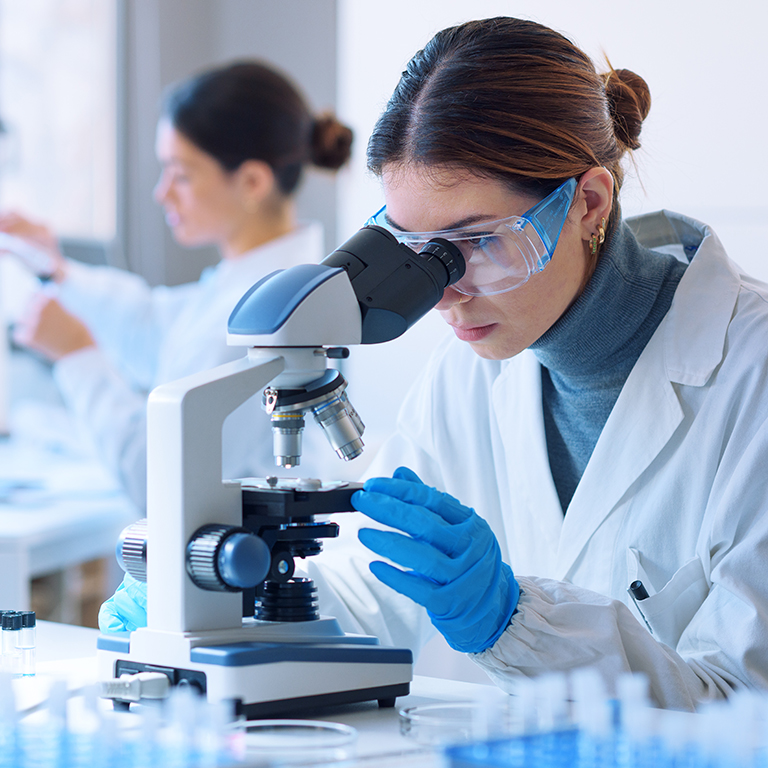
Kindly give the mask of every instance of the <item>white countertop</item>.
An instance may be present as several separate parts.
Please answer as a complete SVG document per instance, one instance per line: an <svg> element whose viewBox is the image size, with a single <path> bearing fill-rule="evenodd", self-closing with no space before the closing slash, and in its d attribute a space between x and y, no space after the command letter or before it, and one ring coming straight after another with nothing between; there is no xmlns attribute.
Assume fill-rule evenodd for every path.
<svg viewBox="0 0 768 768"><path fill-rule="evenodd" d="M426 768L442 765L439 751L412 738L401 734L399 712L402 708L471 700L488 700L489 695L503 696L496 689L471 683L420 676L416 676L412 682L410 695L398 699L396 708L380 709L376 702L352 704L301 713L296 718L342 723L354 727L359 735L353 751L354 761L345 765L410 767L418 765ZM20 708L25 708L44 700L50 683L55 679L66 678L71 690L97 681L97 670L95 653L98 630L48 622L39 622L37 632L37 674L35 678L16 681ZM317 764L317 755L312 760Z"/></svg>

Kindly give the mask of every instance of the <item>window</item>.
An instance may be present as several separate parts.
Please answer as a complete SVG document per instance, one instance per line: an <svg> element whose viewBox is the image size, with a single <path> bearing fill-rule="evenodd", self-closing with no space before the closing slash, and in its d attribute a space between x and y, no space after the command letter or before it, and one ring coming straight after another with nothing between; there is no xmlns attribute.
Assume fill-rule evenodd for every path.
<svg viewBox="0 0 768 768"><path fill-rule="evenodd" d="M0 118L4 129L0 139L0 208L14 209L50 225L57 234L67 237L113 241L116 231L116 130L117 0L0 0Z"/></svg>

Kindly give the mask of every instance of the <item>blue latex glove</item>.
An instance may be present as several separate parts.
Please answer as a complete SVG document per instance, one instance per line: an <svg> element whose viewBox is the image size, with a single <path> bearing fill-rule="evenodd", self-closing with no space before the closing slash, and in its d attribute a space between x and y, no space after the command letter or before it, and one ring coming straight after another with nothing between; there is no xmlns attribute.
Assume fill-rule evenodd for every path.
<svg viewBox="0 0 768 768"><path fill-rule="evenodd" d="M99 611L98 622L101 631L107 633L132 631L136 629L147 625L147 584L139 581L126 573L123 581L113 596L103 603Z"/></svg>
<svg viewBox="0 0 768 768"><path fill-rule="evenodd" d="M370 564L371 571L382 582L426 608L432 622L454 649L469 653L478 653L492 646L505 630L516 608L519 597L519 587L509 566L502 562L499 545L488 524L471 509L460 504L456 499L424 484L413 471L400 467L391 478L371 478L351 497L354 507L378 522L406 533L364 528L357 533L361 542L377 554L394 561L408 570L404 571L377 560Z"/></svg>

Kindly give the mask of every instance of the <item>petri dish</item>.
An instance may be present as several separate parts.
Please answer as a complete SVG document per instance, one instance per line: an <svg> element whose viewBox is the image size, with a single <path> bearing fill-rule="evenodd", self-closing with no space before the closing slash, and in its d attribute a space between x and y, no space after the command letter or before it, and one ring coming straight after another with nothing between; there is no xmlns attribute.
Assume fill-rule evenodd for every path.
<svg viewBox="0 0 768 768"><path fill-rule="evenodd" d="M341 723L307 720L276 719L247 721L244 723L246 756L270 760L277 764L288 764L308 759L346 759L354 756L354 749L358 734L355 728Z"/></svg>
<svg viewBox="0 0 768 768"><path fill-rule="evenodd" d="M487 735L487 709L477 702L466 701L416 706L399 710L400 731L402 735L412 738L422 744L442 745L464 743Z"/></svg>

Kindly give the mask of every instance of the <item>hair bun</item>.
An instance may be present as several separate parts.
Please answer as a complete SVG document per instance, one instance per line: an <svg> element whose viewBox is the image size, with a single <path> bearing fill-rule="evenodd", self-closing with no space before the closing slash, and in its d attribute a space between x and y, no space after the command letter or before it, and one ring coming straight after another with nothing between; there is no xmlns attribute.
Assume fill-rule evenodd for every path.
<svg viewBox="0 0 768 768"><path fill-rule="evenodd" d="M651 104L650 90L645 80L630 70L625 69L613 70L604 75L605 90L615 134L620 143L633 150L640 147L639 137L641 132L643 122L649 112Z"/></svg>
<svg viewBox="0 0 768 768"><path fill-rule="evenodd" d="M311 161L316 166L335 170L339 168L350 158L353 135L352 130L338 121L333 114L322 114L315 119L312 131L310 153Z"/></svg>

